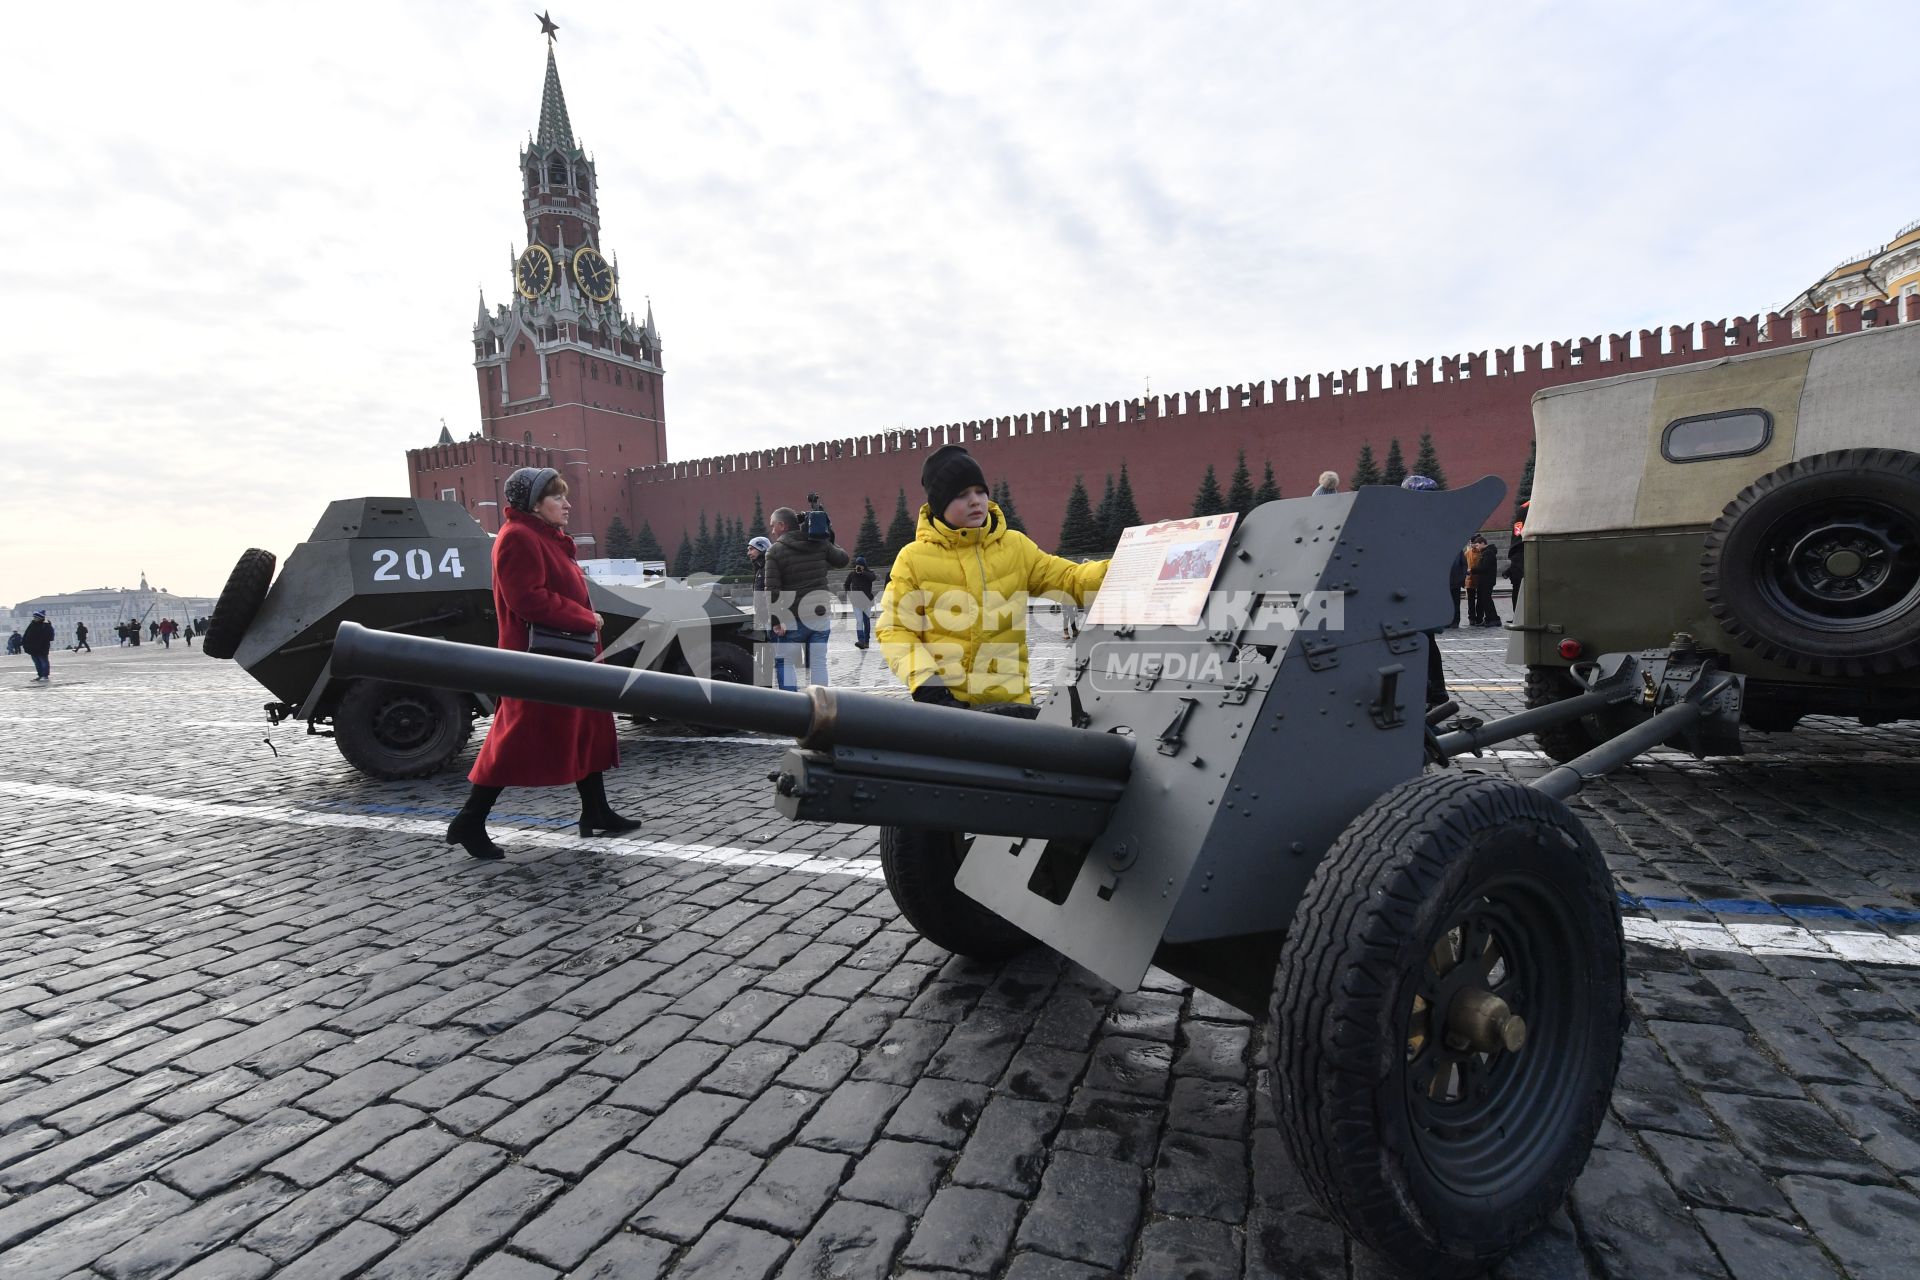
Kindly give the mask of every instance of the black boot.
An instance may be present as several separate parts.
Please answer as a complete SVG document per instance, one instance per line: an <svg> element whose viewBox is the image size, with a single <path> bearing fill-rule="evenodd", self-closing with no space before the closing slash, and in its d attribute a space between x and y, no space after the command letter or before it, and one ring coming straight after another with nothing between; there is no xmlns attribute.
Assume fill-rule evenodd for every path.
<svg viewBox="0 0 1920 1280"><path fill-rule="evenodd" d="M448 844L459 843L474 859L497 860L505 857L504 851L491 841L486 831L486 820L494 803L502 789L474 784L465 803L449 825L445 839Z"/></svg>
<svg viewBox="0 0 1920 1280"><path fill-rule="evenodd" d="M591 837L601 834L620 834L640 829L641 821L625 817L612 810L606 798L602 773L594 773L578 781L576 786L582 801L579 829L582 837Z"/></svg>

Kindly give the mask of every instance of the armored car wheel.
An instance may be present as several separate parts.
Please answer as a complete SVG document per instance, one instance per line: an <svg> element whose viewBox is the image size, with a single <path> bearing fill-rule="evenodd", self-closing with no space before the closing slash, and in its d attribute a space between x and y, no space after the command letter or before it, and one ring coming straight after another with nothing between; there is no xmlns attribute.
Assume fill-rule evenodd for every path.
<svg viewBox="0 0 1920 1280"><path fill-rule="evenodd" d="M1508 779L1438 772L1394 787L1352 822L1319 865L1299 906L1280 954L1271 1006L1271 1075L1279 1125L1309 1189L1351 1234L1410 1272L1435 1278L1476 1274L1532 1233L1557 1208L1587 1160L1613 1087L1624 1025L1623 941L1611 877L1593 839L1562 803Z"/></svg>
<svg viewBox="0 0 1920 1280"><path fill-rule="evenodd" d="M441 770L465 745L473 729L465 697L448 691L375 680L355 680L337 702L333 715L335 742L343 757L360 772L385 781L425 776Z"/></svg>
<svg viewBox="0 0 1920 1280"><path fill-rule="evenodd" d="M886 827L880 831L880 854L886 884L902 916L924 937L942 948L975 959L993 961L1008 958L1034 946L1032 937L962 893L954 882L972 839L960 833L916 828Z"/></svg>
<svg viewBox="0 0 1920 1280"><path fill-rule="evenodd" d="M1728 634L1764 658L1817 675L1852 677L1892 674L1920 666L1920 453L1889 449L1843 449L1793 461L1752 483L1727 505L1705 539L1701 576L1709 609Z"/></svg>
<svg viewBox="0 0 1920 1280"><path fill-rule="evenodd" d="M746 648L731 641L716 640L711 643L710 658L711 679L739 684L753 684L753 658Z"/></svg>
<svg viewBox="0 0 1920 1280"><path fill-rule="evenodd" d="M225 584L209 619L202 647L207 656L219 659L232 659L268 592L276 564L274 553L252 547L243 552Z"/></svg>

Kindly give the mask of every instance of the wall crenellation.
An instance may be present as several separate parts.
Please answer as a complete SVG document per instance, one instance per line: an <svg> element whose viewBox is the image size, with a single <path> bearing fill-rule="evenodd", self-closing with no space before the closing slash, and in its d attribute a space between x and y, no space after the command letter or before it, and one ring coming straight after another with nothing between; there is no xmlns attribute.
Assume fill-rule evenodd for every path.
<svg viewBox="0 0 1920 1280"><path fill-rule="evenodd" d="M1582 377L1599 377L1807 341L1900 321L1894 303L1839 305L1831 315L1814 311L1733 317L1472 352L1171 393L857 436L632 468L627 473L632 483L651 484L735 472L898 454L958 443L1104 428L1123 423L1291 406L1336 397L1371 397L1423 392L1478 380L1528 378L1580 369ZM1920 298L1908 298L1905 320L1920 320Z"/></svg>

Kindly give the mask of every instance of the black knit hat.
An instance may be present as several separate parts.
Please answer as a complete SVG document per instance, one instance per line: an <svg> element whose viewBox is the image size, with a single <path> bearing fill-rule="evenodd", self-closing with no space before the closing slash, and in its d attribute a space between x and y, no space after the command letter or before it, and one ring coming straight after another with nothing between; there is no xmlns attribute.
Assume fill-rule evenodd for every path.
<svg viewBox="0 0 1920 1280"><path fill-rule="evenodd" d="M921 481L927 494L931 514L939 518L951 502L964 491L973 486L987 487L985 477L979 465L962 446L955 444L942 447L929 456L923 465Z"/></svg>
<svg viewBox="0 0 1920 1280"><path fill-rule="evenodd" d="M547 485L559 473L553 468L522 467L516 470L508 478L504 487L504 495L510 508L531 514L538 503Z"/></svg>

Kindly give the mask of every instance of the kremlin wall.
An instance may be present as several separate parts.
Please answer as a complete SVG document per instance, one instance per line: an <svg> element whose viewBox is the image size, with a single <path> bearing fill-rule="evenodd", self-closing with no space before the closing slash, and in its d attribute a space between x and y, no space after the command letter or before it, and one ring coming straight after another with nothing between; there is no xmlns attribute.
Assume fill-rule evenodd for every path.
<svg viewBox="0 0 1920 1280"><path fill-rule="evenodd" d="M570 482L575 513L571 529L584 555L603 555L614 519L637 534L645 524L669 555L702 521L742 519L819 494L849 544L869 499L884 530L904 489L910 513L924 501L918 474L928 449L961 442L975 453L991 483L1006 480L1024 525L1042 546L1052 550L1077 476L1095 500L1124 461L1140 513L1147 520L1188 515L1209 464L1223 489L1242 449L1256 482L1270 462L1284 497L1307 494L1324 469L1349 477L1363 444L1383 463L1395 438L1410 465L1423 435L1430 433L1441 468L1456 483L1495 473L1516 489L1532 444L1530 397L1545 387L1730 355L1920 318L1920 223L1911 224L1872 254L1851 256L1778 313L1251 382L1218 388L1035 411L679 461L668 458L663 343L650 304L641 319L626 307L617 256L603 257L596 164L574 135L550 40L538 124L517 158L516 177L527 241L513 263L509 302L489 310L483 296L472 332L481 429L463 442L444 429L437 444L407 451L409 494L459 501L489 530L499 529L504 478L521 465L556 466Z"/></svg>
<svg viewBox="0 0 1920 1280"><path fill-rule="evenodd" d="M801 504L807 492L818 491L847 542L869 497L884 529L902 487L912 511L923 501L918 474L927 449L962 442L977 456L990 481L1009 479L1015 504L1029 531L1048 549L1059 529L1076 475L1084 476L1091 498L1098 501L1104 476L1126 462L1140 512L1146 520L1187 515L1208 463L1224 488L1238 450L1244 449L1256 482L1269 459L1284 497L1307 495L1326 468L1348 476L1363 442L1381 459L1395 437L1410 464L1421 433L1430 432L1447 477L1456 482L1494 473L1516 488L1532 443L1531 396L1546 387L1763 349L1896 322L1896 302L1777 314L1475 353L977 420L634 468L627 472L632 529L645 518L668 551L705 514L748 515L758 494L765 508ZM1920 320L1920 297L1907 296L1905 320Z"/></svg>

